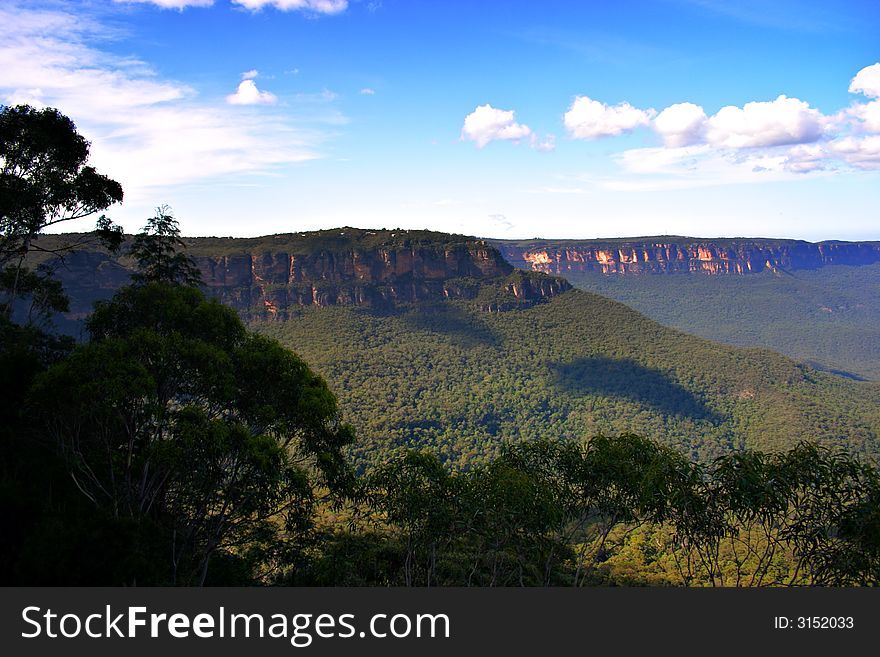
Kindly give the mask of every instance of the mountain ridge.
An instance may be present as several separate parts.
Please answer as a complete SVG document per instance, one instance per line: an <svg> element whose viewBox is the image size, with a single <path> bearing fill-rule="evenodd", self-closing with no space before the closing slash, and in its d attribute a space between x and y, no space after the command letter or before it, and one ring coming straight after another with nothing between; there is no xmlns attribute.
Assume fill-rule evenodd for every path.
<svg viewBox="0 0 880 657"><path fill-rule="evenodd" d="M387 311L401 304L458 299L468 300L485 312L501 312L540 303L572 287L566 280L539 272L525 272L510 265L493 246L478 238L427 231L344 229L280 234L258 238L183 238L185 246L201 273L206 292L238 311L245 318L283 319L295 308L306 306L360 306ZM89 313L94 302L108 297L129 280L136 263L126 255L125 244L119 256L98 247L78 249L53 265L72 301L70 317L80 319ZM50 251L64 236L43 236L40 244Z"/></svg>
<svg viewBox="0 0 880 657"><path fill-rule="evenodd" d="M697 273L710 275L727 274L747 275L769 270L776 272L819 268L831 265L865 265L880 262L880 241L851 242L836 240L816 242L768 238L700 238L676 236L657 236L653 237L580 240L487 240L499 249L506 260L518 268L558 275L574 272L598 272L606 274L652 274Z"/></svg>
<svg viewBox="0 0 880 657"><path fill-rule="evenodd" d="M874 383L852 381L813 370L768 350L732 348L672 330L607 297L573 289L563 280L543 273L515 270L492 245L478 239L418 232L346 235L290 234L242 243L222 238L186 238L189 252L201 266L241 260L241 268L223 268L229 278L208 279L207 292L236 307L256 330L281 340L326 378L362 439L356 450L357 462L365 466L390 450L406 447L436 447L444 460L464 468L498 453L505 441L564 439L632 432L655 437L698 460L709 461L733 448L786 449L805 437L872 456L880 454L880 388ZM110 296L128 277L135 263L94 249L72 253L60 273L80 280L64 281L78 313L90 311L87 294ZM377 291L427 285L428 296L397 296L393 307L364 303L293 303L273 314L265 304L276 292L290 298L298 284L351 290L361 284ZM319 281L290 280L298 262ZM355 253L372 254L361 270L354 269ZM444 294L455 284L467 289L466 295Z"/></svg>

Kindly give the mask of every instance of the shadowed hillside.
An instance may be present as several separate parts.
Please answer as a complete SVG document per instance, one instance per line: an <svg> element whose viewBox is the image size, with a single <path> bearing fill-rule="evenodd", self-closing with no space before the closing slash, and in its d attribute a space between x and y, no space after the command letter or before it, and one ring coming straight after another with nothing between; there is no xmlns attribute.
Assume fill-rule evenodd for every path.
<svg viewBox="0 0 880 657"><path fill-rule="evenodd" d="M344 417L358 427L359 440L353 449L361 466L377 462L390 450L416 446L436 447L444 460L463 467L498 455L504 441L578 439L588 435L633 432L655 438L699 460L709 460L733 448L785 449L806 438L873 455L880 453L880 386L825 374L767 350L728 347L663 327L616 301L570 288L565 281L540 272L515 271L489 244L473 238L416 231L338 230L242 240L211 238L187 239L189 250L205 276L207 292L235 308L255 329L282 340L321 373L339 396ZM74 318L82 315L98 293L111 294L130 265L125 258L85 251L58 273L73 297ZM334 291L326 296L296 296L301 287ZM340 290L361 292L340 296Z"/></svg>
<svg viewBox="0 0 880 657"><path fill-rule="evenodd" d="M738 346L769 348L816 367L848 378L880 379L880 244L840 242L809 243L792 240L705 240L661 237L636 240L595 240L494 242L513 265L527 269L564 275L573 285L621 301L662 324L700 336Z"/></svg>

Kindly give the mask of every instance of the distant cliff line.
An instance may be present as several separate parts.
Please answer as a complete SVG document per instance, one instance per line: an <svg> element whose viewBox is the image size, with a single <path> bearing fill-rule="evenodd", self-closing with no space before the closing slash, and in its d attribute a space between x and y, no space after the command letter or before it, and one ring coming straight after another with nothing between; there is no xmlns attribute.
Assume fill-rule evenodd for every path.
<svg viewBox="0 0 880 657"><path fill-rule="evenodd" d="M331 230L273 235L259 238L206 237L184 238L188 253L200 270L206 292L239 312L246 319L285 319L292 310L306 306L361 306L387 310L402 304L462 299L487 312L501 312L540 303L572 288L564 278L513 268L489 242L478 238L427 231L398 230L365 230L345 227ZM126 254L130 236L118 255L95 246L74 251L54 268L72 301L68 319L77 320L87 316L95 301L108 298L129 281L136 265ZM51 249L64 240L76 241L76 235L51 235L40 237L43 248Z"/></svg>
<svg viewBox="0 0 880 657"><path fill-rule="evenodd" d="M558 275L574 272L598 272L606 274L663 274L690 273L714 275L723 274L743 275L765 271L790 271L802 269L816 269L831 265L866 265L880 262L880 242L823 241L814 243L805 241L755 238L722 238L714 239L661 236L626 239L566 240L489 240L502 254L505 259L518 268Z"/></svg>

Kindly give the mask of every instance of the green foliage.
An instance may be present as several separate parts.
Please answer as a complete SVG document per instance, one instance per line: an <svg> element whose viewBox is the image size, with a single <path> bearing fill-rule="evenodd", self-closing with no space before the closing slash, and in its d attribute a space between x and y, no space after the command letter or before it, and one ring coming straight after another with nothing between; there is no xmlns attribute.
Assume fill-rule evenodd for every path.
<svg viewBox="0 0 880 657"><path fill-rule="evenodd" d="M324 384L297 358L269 339L249 334L233 311L203 297L197 289L158 283L124 288L113 300L98 307L88 324L92 340L37 378L30 398L34 425L60 450L78 487L100 514L125 522L151 526L166 539L162 552L152 557L167 565L159 582L206 583L209 562L215 553L241 558L263 551L264 545L298 539L309 525L314 485L336 486L348 478L340 450L351 438L351 430L337 423L335 400ZM129 573L141 581L150 574Z"/></svg>
<svg viewBox="0 0 880 657"><path fill-rule="evenodd" d="M13 263L19 271L29 250L42 248L33 243L34 238L50 226L96 213L122 200L123 194L120 184L86 165L89 155L89 143L77 131L71 120L52 107L39 110L26 105L0 107L0 270ZM121 230L103 216L98 221L95 235L110 246L118 246L122 238ZM18 296L19 276L13 276L5 308L7 316L11 313L12 304ZM54 248L55 253L63 253L82 244L83 239Z"/></svg>
<svg viewBox="0 0 880 657"><path fill-rule="evenodd" d="M393 529L386 539L386 552L400 555L389 562L399 566L396 572L386 572L392 584L407 586L462 585L473 586L536 585L555 583L556 568L568 554L567 548L558 541L553 530L562 517L558 499L532 473L516 467L502 458L465 473L451 473L434 455L427 452L408 451L378 467L365 481L367 503L363 514Z"/></svg>
<svg viewBox="0 0 880 657"><path fill-rule="evenodd" d="M283 252L296 255L312 255L323 252L334 253L356 250L368 251L383 248L393 249L399 247L413 248L421 246L437 247L441 249L474 244L474 237L424 230L395 229L391 230L369 230L350 227L297 233L288 233L256 238L225 238L211 237L191 239L187 244L193 255L221 256L246 253L256 255L269 252Z"/></svg>
<svg viewBox="0 0 880 657"><path fill-rule="evenodd" d="M383 314L350 307L304 308L283 322L253 322L251 326L291 347L324 376L338 396L344 417L358 428L359 440L350 453L361 470L382 462L387 454L403 448L429 448L458 469L499 456L503 441L576 440L585 435L632 433L650 436L687 456L707 463L729 451L747 447L765 450L790 449L807 435L819 442L870 456L880 455L880 386L818 372L769 351L728 347L664 328L620 304L591 294L573 290L533 308L501 313L483 313L466 302L451 301L405 307Z"/></svg>
<svg viewBox="0 0 880 657"><path fill-rule="evenodd" d="M768 271L741 276L689 274L616 276L593 273L566 272L566 278L577 287L618 300L662 324L702 337L742 347L765 347L826 370L850 377L880 380L880 263L860 266L826 266L818 269L776 273Z"/></svg>
<svg viewBox="0 0 880 657"><path fill-rule="evenodd" d="M26 302L26 307L21 307L14 317L19 324L40 326L50 324L54 314L69 311L69 301L60 282L52 276L52 271L44 265L32 271L24 267L10 266L0 272L0 289L15 291L16 298L10 298L7 303L11 306L17 301ZM3 315L11 314L4 309Z"/></svg>
<svg viewBox="0 0 880 657"><path fill-rule="evenodd" d="M663 328L615 302L573 291L540 306L522 302L515 290L547 284L539 274L515 272L503 279L453 279L462 301L377 310L304 308L285 324L260 324L263 335L250 332L232 310L203 297L197 270L167 206L160 207L128 252L140 268L133 284L97 306L87 323L90 339L79 347L39 330L40 321L67 307L62 288L43 271L24 267L28 251L63 252L72 244L32 241L46 227L104 209L123 197L119 184L87 167L88 143L58 110L21 107L0 110L0 284L8 293L0 325L0 492L6 527L0 535L0 581L15 584L252 584L537 586L642 583L697 585L877 585L880 581L880 473L853 453L880 454L880 387L819 373L767 351L728 348ZM253 246L297 253L420 246L487 249L471 238L420 231L369 231L348 229L258 239ZM121 232L101 216L96 235L118 246ZM327 375L343 403L301 357L267 334L275 334ZM366 440L356 446L340 409L361 427ZM16 302L30 302L24 326L9 320ZM347 447L364 475L356 477L345 456Z"/></svg>
<svg viewBox="0 0 880 657"><path fill-rule="evenodd" d="M132 278L136 285L152 282L161 282L196 287L202 283L200 270L182 249L186 249L186 244L180 237L179 226L168 205L157 207L155 216L150 218L140 234L135 236L129 249L129 255L137 261L138 270Z"/></svg>
<svg viewBox="0 0 880 657"><path fill-rule="evenodd" d="M450 471L431 452L409 451L390 459L364 479L364 493L350 529L329 535L299 583L346 583L409 586L506 586L644 584L701 586L874 585L880 583L877 470L846 454L807 443L781 453L733 452L706 466L689 461L667 447L636 435L597 436L584 444L541 441L507 446L497 459L464 472ZM365 562L358 562L354 549L364 549Z"/></svg>

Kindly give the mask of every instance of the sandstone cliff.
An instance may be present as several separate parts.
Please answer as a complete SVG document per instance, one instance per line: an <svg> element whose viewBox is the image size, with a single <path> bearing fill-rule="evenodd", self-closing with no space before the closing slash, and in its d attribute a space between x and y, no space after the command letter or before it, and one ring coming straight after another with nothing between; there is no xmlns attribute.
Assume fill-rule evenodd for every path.
<svg viewBox="0 0 880 657"><path fill-rule="evenodd" d="M769 269L774 271L783 270L814 269L829 265L862 265L880 262L880 242L846 242L830 241L815 243L793 240L747 239L700 240L692 238L649 237L629 240L536 240L524 242L492 241L508 262L517 267L553 274L594 271L609 274L695 273L706 274L749 274Z"/></svg>
<svg viewBox="0 0 880 657"><path fill-rule="evenodd" d="M216 238L186 238L187 249L201 271L207 293L239 311L246 318L284 318L294 308L306 306L352 305L386 309L402 304L449 299L469 299L490 313L541 302L572 287L565 280L545 275L526 275L506 262L496 248L476 238L423 231L374 231L346 228L329 231L279 235L250 239ZM90 312L94 301L107 297L127 282L135 264L125 257L115 257L98 250L81 250L68 255L57 273L72 300L71 318L78 319Z"/></svg>

